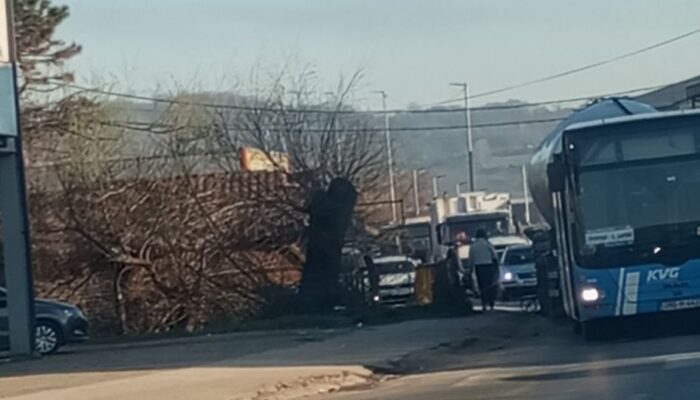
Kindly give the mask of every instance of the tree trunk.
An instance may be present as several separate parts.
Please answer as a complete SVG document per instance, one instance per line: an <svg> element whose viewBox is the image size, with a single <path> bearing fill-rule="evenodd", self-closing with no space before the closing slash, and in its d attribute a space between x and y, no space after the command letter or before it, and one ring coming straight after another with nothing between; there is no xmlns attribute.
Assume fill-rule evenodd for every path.
<svg viewBox="0 0 700 400"><path fill-rule="evenodd" d="M357 198L357 192L352 183L345 179L337 178L330 182L327 192L320 191L315 194L312 200L310 208L310 222L306 255L306 262L304 266L300 292L300 303L304 312L324 312L332 310L337 303L339 291L339 275L341 263L341 255L346 232L350 225L354 208Z"/></svg>

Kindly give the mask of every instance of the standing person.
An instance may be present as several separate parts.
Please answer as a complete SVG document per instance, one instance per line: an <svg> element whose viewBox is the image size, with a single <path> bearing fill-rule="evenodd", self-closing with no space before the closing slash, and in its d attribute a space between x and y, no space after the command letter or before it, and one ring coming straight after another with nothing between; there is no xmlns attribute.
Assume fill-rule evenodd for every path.
<svg viewBox="0 0 700 400"><path fill-rule="evenodd" d="M493 246L488 240L486 232L482 229L478 229L476 233L476 240L471 245L469 249L469 258L475 270L479 289L481 297L483 310L486 311L487 305L493 311L497 294L498 270L498 265L497 254Z"/></svg>

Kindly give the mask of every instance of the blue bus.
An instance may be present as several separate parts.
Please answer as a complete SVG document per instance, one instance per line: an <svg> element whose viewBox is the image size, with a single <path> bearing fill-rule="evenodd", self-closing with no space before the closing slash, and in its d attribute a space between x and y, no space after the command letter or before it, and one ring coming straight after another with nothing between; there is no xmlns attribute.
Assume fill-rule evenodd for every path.
<svg viewBox="0 0 700 400"><path fill-rule="evenodd" d="M579 111L563 122L543 142L530 163L530 187L534 200L549 225L550 251L537 262L545 277L540 296L546 301L560 304L564 313L575 321L587 338L597 337L606 329L606 321L616 318L696 308L700 308L700 111L658 112L644 104L624 99L605 99Z"/></svg>

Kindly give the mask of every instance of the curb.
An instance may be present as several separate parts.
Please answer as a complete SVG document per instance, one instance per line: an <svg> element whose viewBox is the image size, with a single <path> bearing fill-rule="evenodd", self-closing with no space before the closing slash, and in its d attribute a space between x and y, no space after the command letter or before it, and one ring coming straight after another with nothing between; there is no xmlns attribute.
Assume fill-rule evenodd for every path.
<svg viewBox="0 0 700 400"><path fill-rule="evenodd" d="M325 334L329 335L342 333L351 329L347 329L329 329L313 330L315 329L301 330L297 329L291 330L257 331L207 334L195 335L187 337L178 337L151 339L137 340L124 342L104 343L88 343L72 345L65 347L71 349L78 349L81 351L103 351L127 349L133 349L153 347L163 347L182 344L195 344L240 339L248 339L282 337L298 337L300 338Z"/></svg>

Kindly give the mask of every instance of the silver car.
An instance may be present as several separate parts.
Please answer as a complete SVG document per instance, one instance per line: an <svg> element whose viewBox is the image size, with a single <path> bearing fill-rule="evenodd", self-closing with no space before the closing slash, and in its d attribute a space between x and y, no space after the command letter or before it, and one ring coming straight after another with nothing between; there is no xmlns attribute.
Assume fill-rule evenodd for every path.
<svg viewBox="0 0 700 400"><path fill-rule="evenodd" d="M507 247L501 258L500 279L500 287L502 296L504 300L518 299L524 296L532 295L536 294L537 288L537 277L534 259L533 249L531 245L519 245Z"/></svg>
<svg viewBox="0 0 700 400"><path fill-rule="evenodd" d="M386 305L404 305L412 301L415 295L415 282L416 272L419 262L403 255L399 256L387 256L375 258L373 260L377 275L378 281L378 291L373 294L373 302Z"/></svg>

